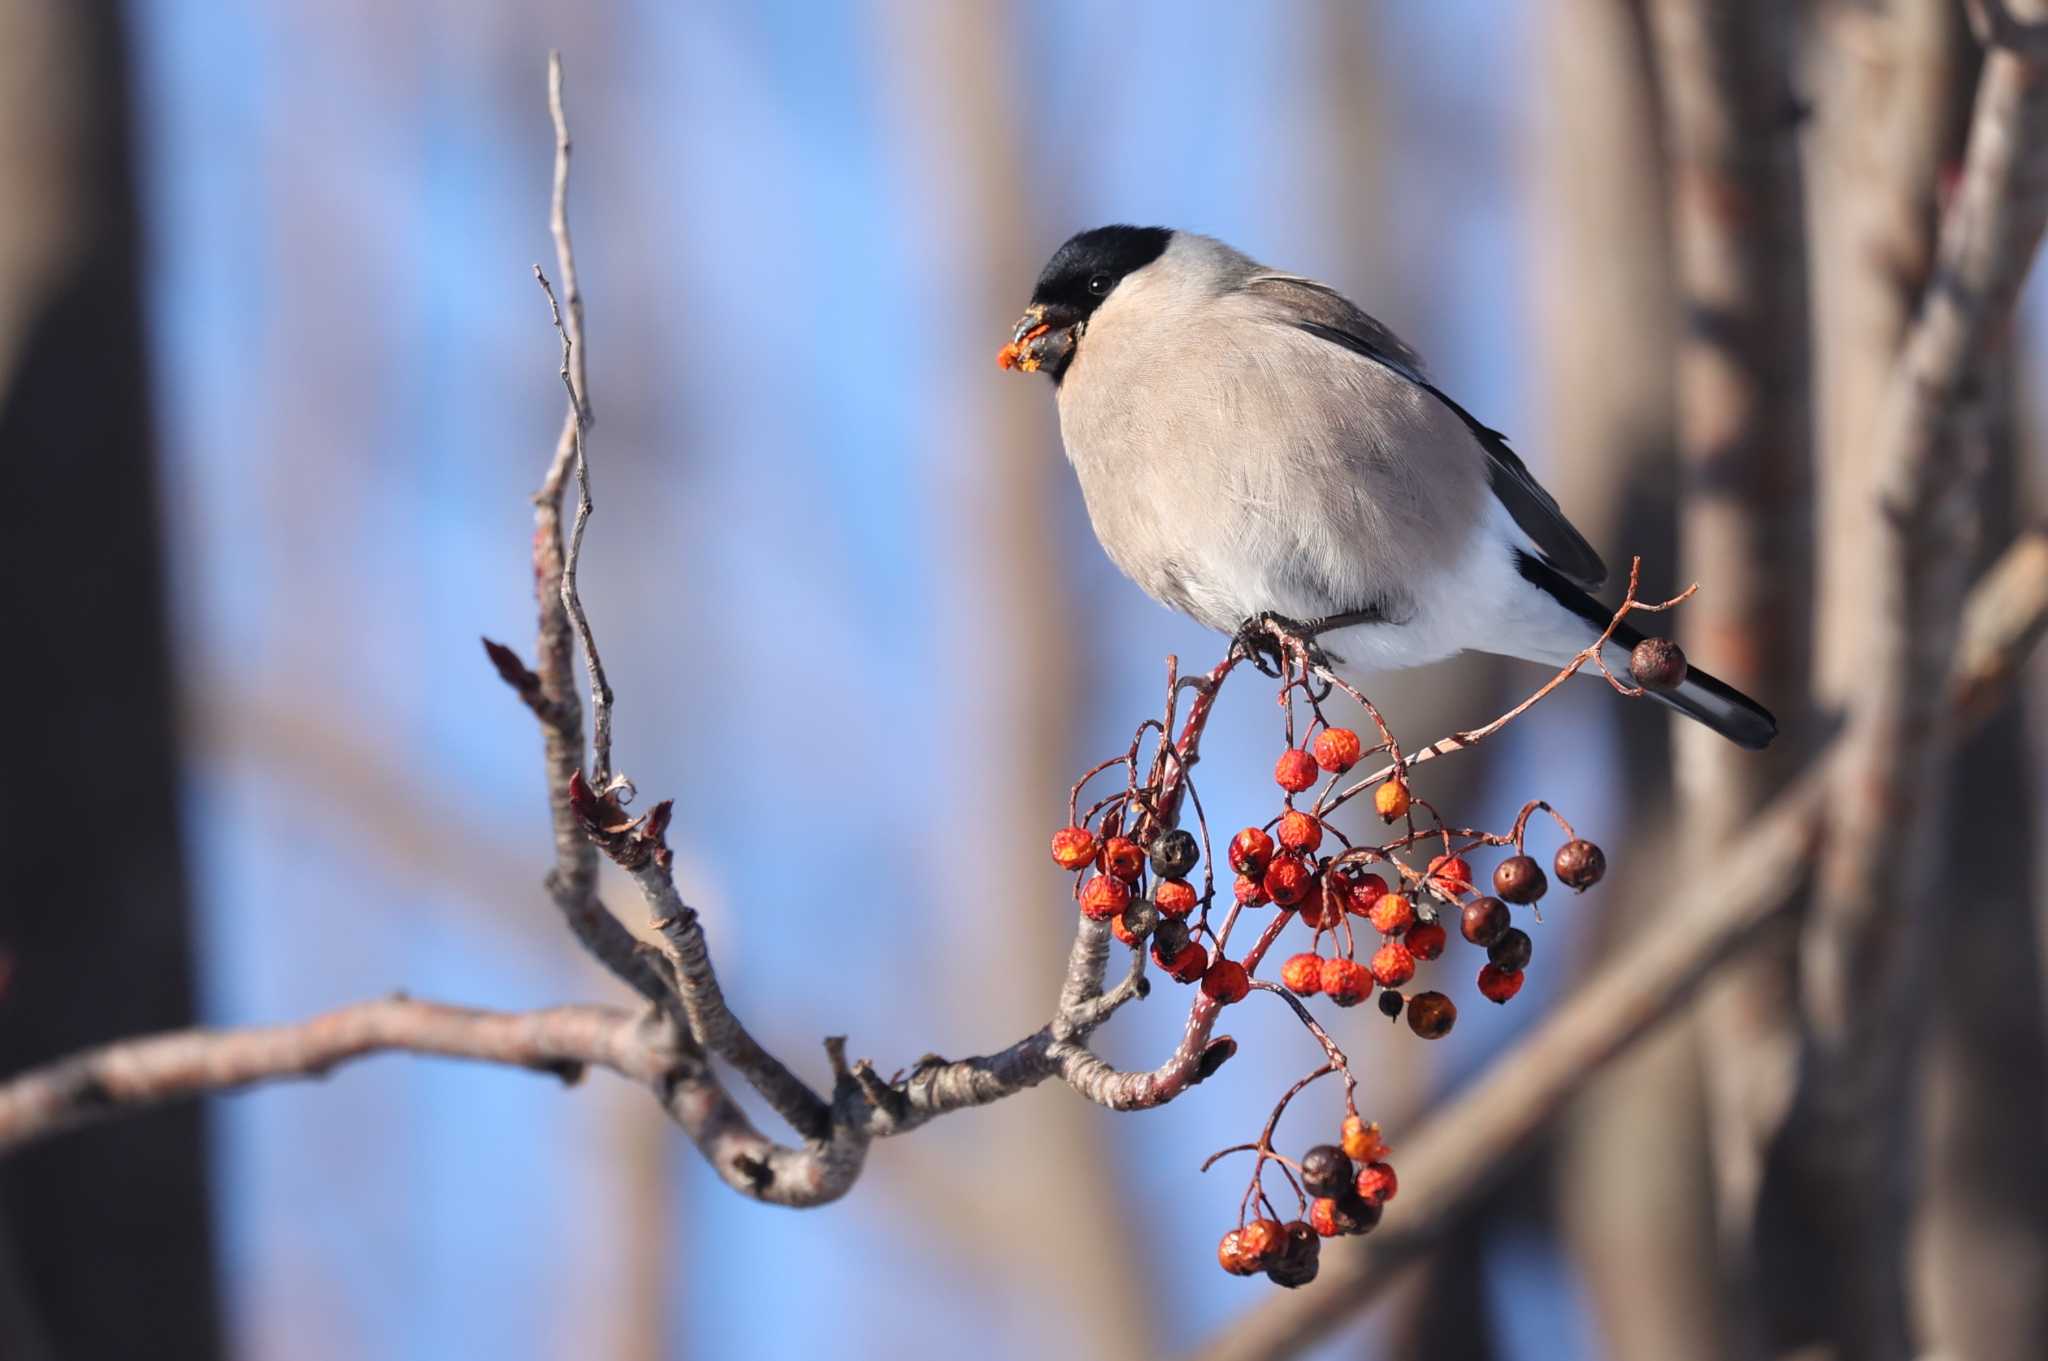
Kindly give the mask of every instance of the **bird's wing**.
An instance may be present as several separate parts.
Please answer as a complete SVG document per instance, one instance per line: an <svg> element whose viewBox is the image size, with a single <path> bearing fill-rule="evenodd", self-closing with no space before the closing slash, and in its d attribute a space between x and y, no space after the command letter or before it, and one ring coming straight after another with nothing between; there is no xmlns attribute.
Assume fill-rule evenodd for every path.
<svg viewBox="0 0 2048 1361"><path fill-rule="evenodd" d="M1606 577L1606 567L1597 553L1565 516L1555 499L1537 482L1500 432L1487 427L1428 380L1419 357L1387 328L1328 287L1300 276L1266 273L1249 280L1245 287L1274 300L1298 329L1338 345L1380 365L1431 394L1464 423L1486 454L1489 487L1551 567L1585 586L1597 586Z"/></svg>

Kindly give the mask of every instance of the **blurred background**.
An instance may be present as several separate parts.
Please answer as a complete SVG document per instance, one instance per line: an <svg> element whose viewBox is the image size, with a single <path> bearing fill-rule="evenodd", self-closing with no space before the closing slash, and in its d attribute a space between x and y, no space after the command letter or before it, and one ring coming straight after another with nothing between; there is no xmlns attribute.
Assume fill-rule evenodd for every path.
<svg viewBox="0 0 2048 1361"><path fill-rule="evenodd" d="M538 884L551 857L537 732L479 652L480 633L531 648L530 505L561 416L556 341L529 267L551 261L546 52L563 51L576 153L571 209L586 300L596 499L582 581L618 693L618 760L647 798L674 796L679 880L706 917L727 990L766 1043L818 1080L828 1032L890 1068L1004 1045L1047 1016L1072 923L1044 848L1070 781L1157 706L1166 654L1206 666L1222 645L1117 577L1090 537L1043 383L1002 378L991 361L1044 259L1071 231L1111 221L1180 225L1339 286L1417 345L1445 387L1516 445L1612 564L1643 554L1649 594L1706 573L1680 533L1679 296L1669 197L1668 54L1630 0L1230 3L863 4L0 0L0 540L6 544L10 727L0 839L0 1070L145 1028L282 1021L389 990L492 1008L624 998L572 945ZM1242 1170L1196 1171L1206 1154L1254 1135L1276 1093L1317 1059L1279 1008L1240 1008L1238 1060L1168 1109L1112 1116L1053 1086L880 1145L851 1197L797 1214L728 1193L641 1092L600 1074L573 1090L517 1072L400 1058L60 1139L0 1165L0 1353L8 1356L491 1357L1164 1356L1193 1347L1272 1289L1215 1270ZM1452 1243L1313 1354L1398 1359L1743 1355L1755 1326L1716 1245L1747 1173L1727 1135L1785 1068L1768 959L1617 1065ZM1971 911L1925 984L1932 1067L1915 1284L1950 1356L2048 1355L2038 872L2040 749L2022 704L1965 753L1959 771L1997 811L1968 870ZM1585 684L1482 751L1431 768L1427 794L1471 825L1503 825L1526 797L1552 799L1617 863L1606 888L1547 914L1528 991L1430 1046L1366 1013L1339 1017L1394 1148L1429 1106L1486 1067L1692 870L1664 720ZM1925 116L1928 184L1952 167L1976 57L1955 5L1792 5L1790 81L1773 93L1812 222L1784 255L1783 297L1819 299L1812 344L1794 324L1759 373L1797 386L1782 465L1824 465L1869 402L1850 277L1869 264L1843 209L1871 129L1904 99ZM2031 514L2038 287L2001 359L1987 551ZM1408 739L1485 719L1541 677L1519 665L1471 657L1374 690ZM1221 828L1265 808L1274 740L1264 700L1245 693L1212 730L1200 786ZM1113 1060L1150 1067L1179 1033L1180 1003L1157 994L1098 1037ZM1748 672L1801 748L1804 673L1767 655ZM1298 1145L1335 1118L1311 1093L1282 1134Z"/></svg>

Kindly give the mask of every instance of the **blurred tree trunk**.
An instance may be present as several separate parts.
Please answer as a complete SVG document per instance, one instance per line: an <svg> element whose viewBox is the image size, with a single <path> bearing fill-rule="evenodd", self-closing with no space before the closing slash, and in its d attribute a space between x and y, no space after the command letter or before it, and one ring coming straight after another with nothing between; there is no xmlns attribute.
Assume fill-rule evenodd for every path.
<svg viewBox="0 0 2048 1361"><path fill-rule="evenodd" d="M0 851L0 1074L112 1037L189 1024L194 1012L190 925L177 807L177 742L142 317L126 40L119 7L107 0L0 0L0 182L9 186L0 231L0 533L11 559L7 599L12 723ZM0 1350L41 1334L53 1354L68 1357L203 1356L220 1351L201 1109L191 1107L104 1126L23 1152L0 1168L0 1215L19 1279L0 1293Z"/></svg>

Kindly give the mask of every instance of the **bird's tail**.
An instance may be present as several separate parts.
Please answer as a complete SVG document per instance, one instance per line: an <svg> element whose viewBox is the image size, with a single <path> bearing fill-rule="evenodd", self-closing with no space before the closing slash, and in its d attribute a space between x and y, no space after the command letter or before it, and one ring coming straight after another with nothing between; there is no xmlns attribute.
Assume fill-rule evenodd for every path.
<svg viewBox="0 0 2048 1361"><path fill-rule="evenodd" d="M1649 696L1747 749L1764 749L1778 733L1774 715L1751 698L1697 667L1689 667L1684 681L1672 691L1647 690ZM1606 628L1614 612L1539 559L1523 554L1518 562L1522 575L1598 632ZM1602 658L1618 676L1625 676L1629 653L1645 636L1625 619L1617 624Z"/></svg>

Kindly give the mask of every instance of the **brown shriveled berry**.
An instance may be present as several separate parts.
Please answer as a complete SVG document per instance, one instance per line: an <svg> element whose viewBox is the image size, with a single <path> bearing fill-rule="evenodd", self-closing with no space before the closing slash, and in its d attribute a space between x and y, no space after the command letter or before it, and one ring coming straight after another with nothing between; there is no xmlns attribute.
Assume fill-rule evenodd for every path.
<svg viewBox="0 0 2048 1361"><path fill-rule="evenodd" d="M1456 1005L1444 994L1435 990L1417 994L1409 1000L1407 1010L1410 1029L1419 1037L1432 1040L1441 1038L1450 1032L1456 1021Z"/></svg>
<svg viewBox="0 0 2048 1361"><path fill-rule="evenodd" d="M1266 871L1262 882L1266 894L1278 907L1291 908L1301 904L1315 885L1315 874L1304 859L1296 855L1282 855L1274 858Z"/></svg>
<svg viewBox="0 0 2048 1361"><path fill-rule="evenodd" d="M1321 967L1321 989L1339 1007L1349 1007L1364 1001L1373 991L1374 977L1367 969L1354 960L1339 958L1323 960Z"/></svg>
<svg viewBox="0 0 2048 1361"><path fill-rule="evenodd" d="M1387 941L1373 955L1370 967L1373 976L1382 986L1397 987L1404 985L1415 975L1415 961L1407 947L1398 941Z"/></svg>
<svg viewBox="0 0 2048 1361"><path fill-rule="evenodd" d="M1397 1020L1402 1013L1404 1001L1403 994L1396 989L1385 989L1380 992L1378 1005L1380 1012L1390 1020Z"/></svg>
<svg viewBox="0 0 2048 1361"><path fill-rule="evenodd" d="M1461 931L1468 942L1487 948L1511 927L1511 915L1506 905L1497 898L1481 897L1465 904L1461 914Z"/></svg>
<svg viewBox="0 0 2048 1361"><path fill-rule="evenodd" d="M1274 775L1277 783L1289 793L1299 793L1305 791L1315 783L1317 776L1316 762L1307 750L1292 748L1282 754L1276 763Z"/></svg>
<svg viewBox="0 0 2048 1361"><path fill-rule="evenodd" d="M1234 882L1234 899L1241 907L1255 907L1264 905L1271 901L1266 891L1261 878L1248 875L1240 875Z"/></svg>
<svg viewBox="0 0 2048 1361"><path fill-rule="evenodd" d="M1382 1206L1396 1195L1398 1183L1393 1167L1385 1162L1372 1162L1360 1170L1356 1183L1356 1189L1360 1199L1375 1206Z"/></svg>
<svg viewBox="0 0 2048 1361"><path fill-rule="evenodd" d="M1281 818L1277 827L1277 838L1281 846L1296 852L1312 852L1320 846L1323 838L1323 824L1316 816L1300 810L1288 810Z"/></svg>
<svg viewBox="0 0 2048 1361"><path fill-rule="evenodd" d="M1289 1288L1299 1288L1312 1282L1319 1272L1320 1239L1307 1221L1295 1220L1283 1226L1288 1239L1279 1260L1267 1268L1266 1274L1273 1283Z"/></svg>
<svg viewBox="0 0 2048 1361"><path fill-rule="evenodd" d="M1323 1144L1311 1147L1302 1157L1301 1166L1303 1187L1311 1197L1339 1196L1354 1185L1355 1169L1350 1160L1337 1145Z"/></svg>
<svg viewBox="0 0 2048 1361"><path fill-rule="evenodd" d="M1380 1160L1387 1151L1377 1122L1368 1124L1355 1114L1347 1114L1340 1128L1340 1149L1355 1162L1363 1163Z"/></svg>
<svg viewBox="0 0 2048 1361"><path fill-rule="evenodd" d="M1447 936L1444 928L1436 922L1418 922L1407 931L1403 939L1413 956L1420 961L1429 961L1440 957L1445 947Z"/></svg>
<svg viewBox="0 0 2048 1361"><path fill-rule="evenodd" d="M1136 881L1142 873L1145 857L1136 842L1127 837L1117 836L1104 841L1100 854L1100 866L1104 872L1128 883Z"/></svg>
<svg viewBox="0 0 2048 1361"><path fill-rule="evenodd" d="M1318 734L1312 745L1312 753L1317 765L1324 771L1337 774L1347 771L1358 762L1362 753L1362 745L1356 732L1347 728L1327 727Z"/></svg>
<svg viewBox="0 0 2048 1361"><path fill-rule="evenodd" d="M1240 1232L1240 1251L1245 1261L1255 1270L1263 1270L1278 1261L1287 1247L1288 1237L1284 1226L1276 1219L1258 1218L1244 1225Z"/></svg>
<svg viewBox="0 0 2048 1361"><path fill-rule="evenodd" d="M1238 1276L1251 1276L1259 1269L1250 1264L1244 1254L1241 1229L1232 1229L1223 1234L1218 1247L1218 1263L1227 1273Z"/></svg>
<svg viewBox="0 0 2048 1361"><path fill-rule="evenodd" d="M1240 873L1256 877L1262 874L1270 861L1274 848L1272 838L1259 827L1245 827L1234 836L1228 848L1228 859L1233 869Z"/></svg>
<svg viewBox="0 0 2048 1361"><path fill-rule="evenodd" d="M1377 900L1366 915L1372 926L1382 934L1391 937L1398 936L1409 929L1417 919L1412 903L1404 894L1386 893Z"/></svg>
<svg viewBox="0 0 2048 1361"><path fill-rule="evenodd" d="M1178 954L1190 940L1187 926L1181 920L1169 918L1161 921L1154 932L1155 959L1160 958L1171 959Z"/></svg>
<svg viewBox="0 0 2048 1361"><path fill-rule="evenodd" d="M1407 785L1397 777L1388 779L1375 790L1374 799L1375 808L1385 822L1390 823L1403 816L1409 810L1411 798Z"/></svg>
<svg viewBox="0 0 2048 1361"><path fill-rule="evenodd" d="M1668 639L1653 637L1644 639L1632 649L1629 665L1630 675L1637 685L1651 691L1666 692L1677 689L1686 679L1688 666L1684 653L1676 643Z"/></svg>
<svg viewBox="0 0 2048 1361"><path fill-rule="evenodd" d="M1112 933L1116 940L1127 946L1135 947L1142 942L1142 936L1134 932L1127 922L1128 908L1126 912L1109 919Z"/></svg>
<svg viewBox="0 0 2048 1361"><path fill-rule="evenodd" d="M1153 899L1159 913L1164 916L1178 918L1184 917L1191 913L1197 904L1199 895L1192 885L1183 880L1169 878L1159 882L1154 890Z"/></svg>
<svg viewBox="0 0 2048 1361"><path fill-rule="evenodd" d="M1368 916L1372 908L1388 891L1387 883L1381 875L1372 871L1352 869L1346 872L1349 900L1346 907L1353 915Z"/></svg>
<svg viewBox="0 0 2048 1361"><path fill-rule="evenodd" d="M1525 976L1522 972L1507 971L1490 962L1480 970L1477 981L1479 990L1483 996L1497 1004L1504 1004L1516 995L1521 988Z"/></svg>
<svg viewBox="0 0 2048 1361"><path fill-rule="evenodd" d="M1083 885L1080 897L1080 905L1082 913L1093 920L1106 921L1121 914L1131 899L1129 887L1119 879L1099 874Z"/></svg>
<svg viewBox="0 0 2048 1361"><path fill-rule="evenodd" d="M1070 826L1060 830L1053 835L1051 846L1052 857L1061 868L1071 871L1077 871L1085 867L1095 859L1098 849L1095 837L1083 827Z"/></svg>
<svg viewBox="0 0 2048 1361"><path fill-rule="evenodd" d="M1604 875L1606 867L1604 852L1592 842L1582 839L1575 839L1564 844L1558 851L1554 861L1554 868L1559 880L1574 890L1583 891L1598 883Z"/></svg>
<svg viewBox="0 0 2048 1361"><path fill-rule="evenodd" d="M1202 977L1201 990L1205 995L1224 1005L1235 1003L1247 996L1250 990L1249 976L1240 962L1220 957L1212 961Z"/></svg>
<svg viewBox="0 0 2048 1361"><path fill-rule="evenodd" d="M1314 953L1305 952L1292 955L1282 966L1281 981L1290 991L1302 996L1314 995L1321 990L1321 978L1323 959Z"/></svg>
<svg viewBox="0 0 2048 1361"><path fill-rule="evenodd" d="M1533 857L1519 854L1501 862L1493 874L1493 885L1496 894L1508 903L1526 905L1536 902L1547 892L1548 881L1540 865Z"/></svg>
<svg viewBox="0 0 2048 1361"><path fill-rule="evenodd" d="M1520 972L1527 967L1533 951L1533 942L1529 935L1519 928L1511 928L1488 948L1489 960L1506 972Z"/></svg>
<svg viewBox="0 0 2048 1361"><path fill-rule="evenodd" d="M1184 829L1177 828L1164 833L1154 840L1149 849L1148 856L1154 872L1162 878L1173 879L1185 878L1197 864L1200 856L1199 845L1195 837Z"/></svg>
<svg viewBox="0 0 2048 1361"><path fill-rule="evenodd" d="M1432 859L1426 872L1426 881L1431 890L1441 897L1454 899L1471 890L1473 884L1471 866L1462 857L1454 855L1439 855Z"/></svg>
<svg viewBox="0 0 2048 1361"><path fill-rule="evenodd" d="M1153 952L1154 962L1171 977L1182 983L1193 983L1205 977L1209 961L1206 950L1198 941L1189 940L1173 955L1163 956L1156 943Z"/></svg>

